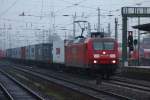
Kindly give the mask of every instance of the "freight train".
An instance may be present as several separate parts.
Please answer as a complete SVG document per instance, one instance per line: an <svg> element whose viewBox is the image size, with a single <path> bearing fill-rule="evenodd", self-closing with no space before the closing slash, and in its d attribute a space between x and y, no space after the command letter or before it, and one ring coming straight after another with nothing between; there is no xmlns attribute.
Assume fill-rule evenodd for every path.
<svg viewBox="0 0 150 100"><path fill-rule="evenodd" d="M112 38L104 37L99 36L100 33L96 33L98 32L94 33L89 37L79 37L74 40L70 41L64 40L66 41L56 41L52 43L45 43L32 45L21 47L9 49L6 50L6 57L10 59L20 60L18 62L34 63L43 65L46 64L50 66L56 66L56 65L60 67L63 66L65 66L65 68L79 69L86 70L93 72L97 72L103 76L107 76L108 77L114 74L118 66L119 61L118 52L118 44L116 40Z"/></svg>

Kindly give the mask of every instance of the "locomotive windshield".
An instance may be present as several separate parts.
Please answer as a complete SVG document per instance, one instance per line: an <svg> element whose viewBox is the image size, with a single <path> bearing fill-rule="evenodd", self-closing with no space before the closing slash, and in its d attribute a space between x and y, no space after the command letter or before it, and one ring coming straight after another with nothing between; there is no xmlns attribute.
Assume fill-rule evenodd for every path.
<svg viewBox="0 0 150 100"><path fill-rule="evenodd" d="M94 50L113 50L114 48L114 42L106 42L98 41L94 41L93 46Z"/></svg>

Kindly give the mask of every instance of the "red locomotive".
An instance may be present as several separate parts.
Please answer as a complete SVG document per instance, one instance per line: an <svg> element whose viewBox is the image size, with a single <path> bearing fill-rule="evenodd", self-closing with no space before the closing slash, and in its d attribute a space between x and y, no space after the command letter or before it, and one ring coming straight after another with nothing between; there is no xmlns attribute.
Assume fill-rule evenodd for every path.
<svg viewBox="0 0 150 100"><path fill-rule="evenodd" d="M117 68L119 62L118 49L118 44L116 40L112 38L100 37L100 34L96 32L94 35L88 38L79 38L77 39L73 42L66 45L65 54L65 62L66 66L78 67L79 68L89 69L95 72L101 73L102 76L106 76L108 77L114 73Z"/></svg>

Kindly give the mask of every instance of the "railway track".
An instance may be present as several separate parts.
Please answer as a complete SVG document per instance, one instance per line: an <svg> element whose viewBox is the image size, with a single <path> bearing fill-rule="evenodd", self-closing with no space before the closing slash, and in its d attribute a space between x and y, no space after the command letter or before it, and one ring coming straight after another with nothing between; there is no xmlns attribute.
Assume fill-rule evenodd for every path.
<svg viewBox="0 0 150 100"><path fill-rule="evenodd" d="M3 100L44 100L44 98L43 98L27 87L18 81L7 73L5 71L1 70L0 71L0 84L1 92L0 90L1 94L0 99Z"/></svg>
<svg viewBox="0 0 150 100"><path fill-rule="evenodd" d="M11 96L2 84L0 82L0 99L3 100L7 100L11 99Z"/></svg>
<svg viewBox="0 0 150 100"><path fill-rule="evenodd" d="M72 76L65 75L61 72L62 73L57 73L52 71L39 69L35 67L35 68L30 66L26 66L25 68L25 66L17 65L17 67L15 67L21 71L24 70L25 72L29 70L32 72L34 72L40 74L44 76L55 78L59 80L63 80L63 81L67 82L71 83L70 82L76 85L78 85L82 87L82 86L87 89L89 90L96 91L95 94L101 97L106 97L105 99L108 98L112 100L112 96L113 97L116 99L118 99L120 95L122 97L118 100L124 100L122 99L129 100L139 100L143 99L146 100L150 100L149 94L147 97L147 93L149 93L148 89L147 88L149 85L148 86L144 84L145 82L141 85L142 84L141 81L137 82L135 80L134 84L132 79L131 82L132 80L132 84L130 83L131 84L127 83L130 85L126 85L126 84L128 80L122 79L117 78L119 79L114 78L116 79L114 80L119 80L115 83L118 83L118 84L116 84L112 82L112 83L107 81L103 81L101 85L97 86L96 84L95 86L95 82L93 83L92 81L88 82L88 80L86 80L70 77ZM137 83L139 84L136 89L136 86L133 85L136 83ZM142 89L142 87L138 87L138 86L142 86L146 89ZM116 95L118 95L118 97L115 98L115 94ZM80 88L77 87L79 91ZM117 89L120 88L119 90ZM103 94L105 95L100 95ZM106 95L108 96L103 96ZM121 83L119 84L119 82ZM146 96L145 94L146 92ZM120 81L121 81L123 82L121 82ZM104 92L101 92L102 91Z"/></svg>
<svg viewBox="0 0 150 100"><path fill-rule="evenodd" d="M109 80L111 81L105 83L108 83L121 86L123 87L130 88L140 91L146 92L150 94L150 87L140 84L140 85L135 83L131 83L126 81L125 83L125 81L115 80Z"/></svg>
<svg viewBox="0 0 150 100"><path fill-rule="evenodd" d="M150 89L150 82L148 81L143 80L139 80L131 78L128 78L119 76L115 76L111 78L111 80L121 82L132 84L134 84L145 87L149 87Z"/></svg>
<svg viewBox="0 0 150 100"><path fill-rule="evenodd" d="M121 95L111 92L99 89L96 87L91 86L84 84L86 83L81 83L68 80L67 80L63 78L57 77L55 74L51 75L46 75L42 73L37 72L32 70L15 67L15 69L19 70L32 75L33 76L35 76L41 78L45 80L50 81L63 86L73 90L81 93L85 95L87 95L96 99L97 100L132 100L134 99Z"/></svg>

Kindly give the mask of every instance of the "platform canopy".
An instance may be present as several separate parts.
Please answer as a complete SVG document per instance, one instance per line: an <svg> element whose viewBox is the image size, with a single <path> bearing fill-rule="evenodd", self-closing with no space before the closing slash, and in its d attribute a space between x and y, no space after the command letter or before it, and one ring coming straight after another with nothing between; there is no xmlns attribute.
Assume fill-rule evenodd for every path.
<svg viewBox="0 0 150 100"><path fill-rule="evenodd" d="M125 17L150 17L150 7L122 7L122 16Z"/></svg>
<svg viewBox="0 0 150 100"><path fill-rule="evenodd" d="M148 24L145 24L133 26L133 28L145 31L149 31L150 33L150 23L146 23Z"/></svg>

